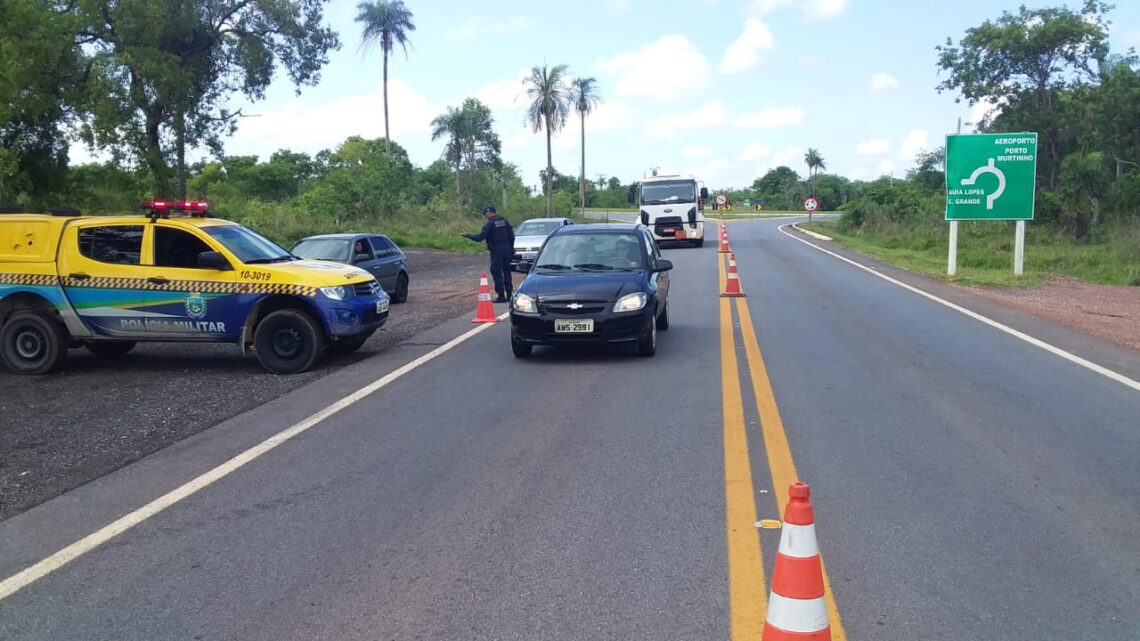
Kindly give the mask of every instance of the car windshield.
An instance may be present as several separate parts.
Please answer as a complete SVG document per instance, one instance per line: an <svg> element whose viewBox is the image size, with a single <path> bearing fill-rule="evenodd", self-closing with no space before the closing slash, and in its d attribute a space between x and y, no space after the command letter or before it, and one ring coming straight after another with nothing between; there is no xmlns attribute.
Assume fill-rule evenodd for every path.
<svg viewBox="0 0 1140 641"><path fill-rule="evenodd" d="M668 181L644 183L641 188L641 203L648 205L690 202L696 202L696 183L690 180L686 181L679 180L677 181Z"/></svg>
<svg viewBox="0 0 1140 641"><path fill-rule="evenodd" d="M203 231L222 244L242 262L246 264L254 264L291 261L297 259L292 254L269 239L241 225L218 225L202 227Z"/></svg>
<svg viewBox="0 0 1140 641"><path fill-rule="evenodd" d="M516 236L543 236L548 235L560 227L559 221L526 221L520 225L516 232Z"/></svg>
<svg viewBox="0 0 1140 641"><path fill-rule="evenodd" d="M645 260L643 251L637 235L632 233L603 233L586 233L556 234L549 239L535 262L537 271L627 271L645 268Z"/></svg>
<svg viewBox="0 0 1140 641"><path fill-rule="evenodd" d="M346 261L350 258L349 254L350 240L345 238L314 238L302 240L292 248L292 253L300 258L313 260Z"/></svg>

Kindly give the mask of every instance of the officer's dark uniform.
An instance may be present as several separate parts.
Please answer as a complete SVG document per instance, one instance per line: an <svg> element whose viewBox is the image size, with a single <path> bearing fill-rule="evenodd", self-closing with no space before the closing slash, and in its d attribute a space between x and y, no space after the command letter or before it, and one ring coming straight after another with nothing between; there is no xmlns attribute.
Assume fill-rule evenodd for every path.
<svg viewBox="0 0 1140 641"><path fill-rule="evenodd" d="M513 284L510 264L514 249L514 242L515 236L510 222L496 214L486 221L479 234L465 234L465 237L477 242L485 240L490 256L490 269L496 293L500 299L509 298L513 293ZM489 206L484 209L484 214L496 212L494 206Z"/></svg>

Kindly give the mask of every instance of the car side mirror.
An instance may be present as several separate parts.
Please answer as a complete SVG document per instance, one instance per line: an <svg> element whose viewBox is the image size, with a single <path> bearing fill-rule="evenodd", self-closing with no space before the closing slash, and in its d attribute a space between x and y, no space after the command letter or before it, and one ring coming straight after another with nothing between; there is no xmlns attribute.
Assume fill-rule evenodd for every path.
<svg viewBox="0 0 1140 641"><path fill-rule="evenodd" d="M533 268L533 263L530 261L523 261L518 263L518 267L519 271L525 273L530 272Z"/></svg>
<svg viewBox="0 0 1140 641"><path fill-rule="evenodd" d="M635 203L636 197L636 185L634 185L629 188L627 196L627 203L631 204Z"/></svg>
<svg viewBox="0 0 1140 641"><path fill-rule="evenodd" d="M226 271L233 269L222 253L216 251L205 251L198 254L197 264L199 268Z"/></svg>
<svg viewBox="0 0 1140 641"><path fill-rule="evenodd" d="M708 199L708 191L707 187L702 187L700 190L700 197L703 201Z"/></svg>
<svg viewBox="0 0 1140 641"><path fill-rule="evenodd" d="M666 259L658 259L656 265L655 272L662 272L669 271L673 269L673 264L670 260Z"/></svg>

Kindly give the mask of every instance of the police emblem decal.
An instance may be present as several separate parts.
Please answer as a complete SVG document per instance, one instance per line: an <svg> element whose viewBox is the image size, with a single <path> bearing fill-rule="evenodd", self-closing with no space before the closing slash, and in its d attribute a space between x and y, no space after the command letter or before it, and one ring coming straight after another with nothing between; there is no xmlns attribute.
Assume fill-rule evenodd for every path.
<svg viewBox="0 0 1140 641"><path fill-rule="evenodd" d="M205 317L207 312L207 306L205 298L198 292L193 292L185 299L185 307L187 315L193 319L201 319Z"/></svg>

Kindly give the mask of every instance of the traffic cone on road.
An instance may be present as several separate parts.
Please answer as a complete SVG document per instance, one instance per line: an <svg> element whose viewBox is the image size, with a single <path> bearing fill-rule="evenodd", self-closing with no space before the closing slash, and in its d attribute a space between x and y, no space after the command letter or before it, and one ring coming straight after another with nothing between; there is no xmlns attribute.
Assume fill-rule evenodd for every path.
<svg viewBox="0 0 1140 641"><path fill-rule="evenodd" d="M730 253L728 271L726 277L724 292L720 293L722 297L743 297L744 295L741 289L734 254Z"/></svg>
<svg viewBox="0 0 1140 641"><path fill-rule="evenodd" d="M473 323L493 323L498 321L493 305L488 280L488 276L486 272L481 272L480 284L477 301L476 315L472 320Z"/></svg>
<svg viewBox="0 0 1140 641"><path fill-rule="evenodd" d="M727 233L722 227L722 231L720 239L720 247L718 253L732 253L728 241Z"/></svg>
<svg viewBox="0 0 1140 641"><path fill-rule="evenodd" d="M762 641L831 641L831 635L825 598L822 567L816 535L809 486L801 481L791 484L772 579L767 615L762 637Z"/></svg>

